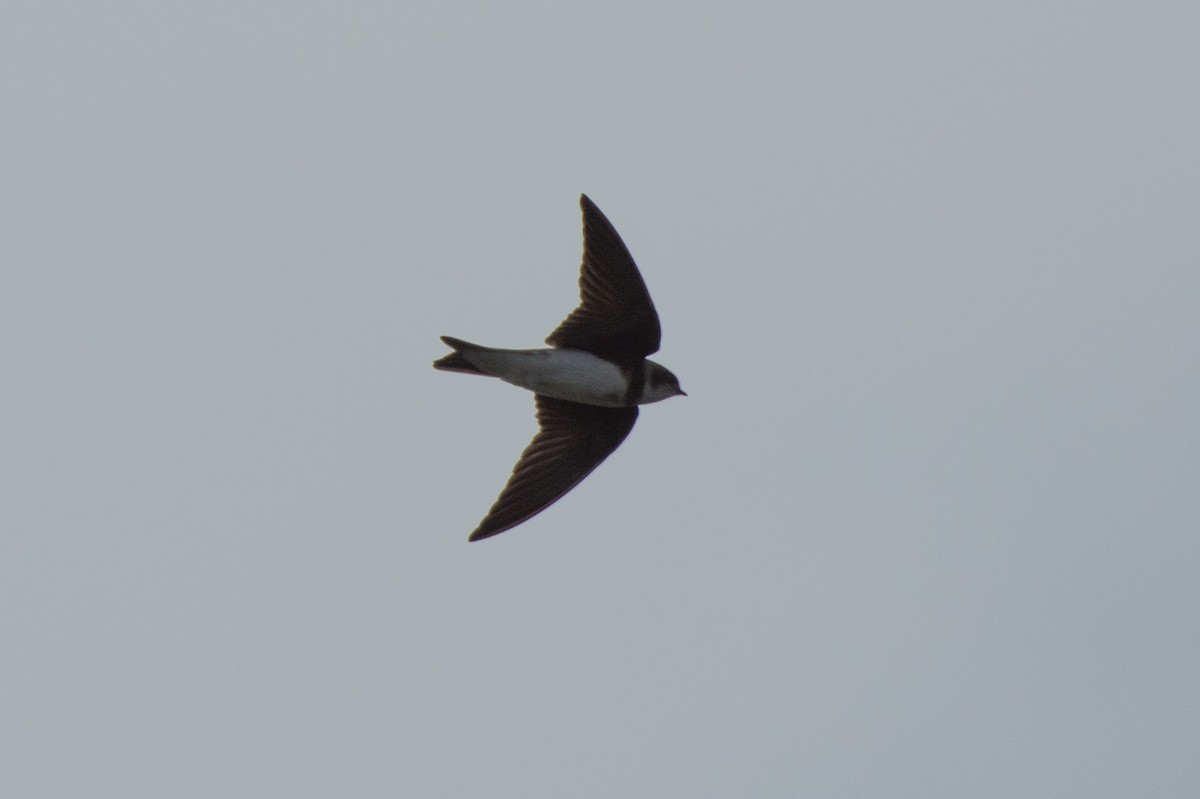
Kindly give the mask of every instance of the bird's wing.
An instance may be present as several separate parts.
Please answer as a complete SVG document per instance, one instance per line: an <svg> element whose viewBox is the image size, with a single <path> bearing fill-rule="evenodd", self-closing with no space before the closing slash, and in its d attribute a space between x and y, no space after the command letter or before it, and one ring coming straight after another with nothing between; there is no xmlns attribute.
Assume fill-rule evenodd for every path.
<svg viewBox="0 0 1200 799"><path fill-rule="evenodd" d="M545 341L552 346L584 350L600 355L645 357L659 350L661 335L659 319L645 284L631 255L613 226L595 204L585 195L581 195L584 247L580 278L581 303Z"/></svg>
<svg viewBox="0 0 1200 799"><path fill-rule="evenodd" d="M508 482L495 503L469 540L476 541L501 533L531 518L558 500L579 483L619 446L633 427L638 415L637 407L606 408L535 395L539 431L519 459Z"/></svg>

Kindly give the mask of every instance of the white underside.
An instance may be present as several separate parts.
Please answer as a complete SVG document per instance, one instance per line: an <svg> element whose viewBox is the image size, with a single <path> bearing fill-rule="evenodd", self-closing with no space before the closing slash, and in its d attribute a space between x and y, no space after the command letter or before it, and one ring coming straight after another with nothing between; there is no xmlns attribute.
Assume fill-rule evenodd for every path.
<svg viewBox="0 0 1200 799"><path fill-rule="evenodd" d="M610 407L622 406L628 383L627 378L616 365L584 351L564 349L513 350L481 350L469 350L463 354L469 361L488 374L512 384L546 396L582 403Z"/></svg>

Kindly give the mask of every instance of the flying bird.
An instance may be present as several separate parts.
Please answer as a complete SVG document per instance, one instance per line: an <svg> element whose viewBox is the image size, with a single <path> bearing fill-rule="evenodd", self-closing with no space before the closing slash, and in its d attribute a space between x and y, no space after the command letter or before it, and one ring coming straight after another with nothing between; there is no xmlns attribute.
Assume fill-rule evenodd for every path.
<svg viewBox="0 0 1200 799"><path fill-rule="evenodd" d="M658 316L635 262L612 224L587 196L582 194L583 254L580 276L580 303L545 341L551 348L517 350L490 348L443 335L440 339L455 351L433 362L436 369L495 377L533 392L539 431L521 456L498 499L468 539L473 542L504 532L540 513L575 487L616 449L629 434L638 416L638 406L685 394L673 372L646 357L660 349L661 330Z"/></svg>

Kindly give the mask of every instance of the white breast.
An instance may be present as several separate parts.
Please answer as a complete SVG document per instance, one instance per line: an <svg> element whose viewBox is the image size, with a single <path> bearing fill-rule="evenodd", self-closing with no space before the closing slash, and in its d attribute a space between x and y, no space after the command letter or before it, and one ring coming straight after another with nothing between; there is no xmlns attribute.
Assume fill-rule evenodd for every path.
<svg viewBox="0 0 1200 799"><path fill-rule="evenodd" d="M486 365L479 363L487 372L507 382L543 395L582 403L612 407L620 407L628 386L627 378L616 365L584 351L564 349L538 349L540 350L492 351L486 355ZM472 360L478 362L479 356L472 352Z"/></svg>

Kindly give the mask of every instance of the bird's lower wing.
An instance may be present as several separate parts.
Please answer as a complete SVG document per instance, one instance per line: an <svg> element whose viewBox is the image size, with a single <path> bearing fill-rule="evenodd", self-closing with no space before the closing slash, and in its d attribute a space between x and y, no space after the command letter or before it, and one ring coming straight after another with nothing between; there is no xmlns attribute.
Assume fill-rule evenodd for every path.
<svg viewBox="0 0 1200 799"><path fill-rule="evenodd" d="M470 537L470 541L477 541L505 531L529 519L561 498L589 474L620 445L633 427L638 415L637 407L612 408L593 406L535 394L539 432L521 455L508 482L490 511Z"/></svg>

